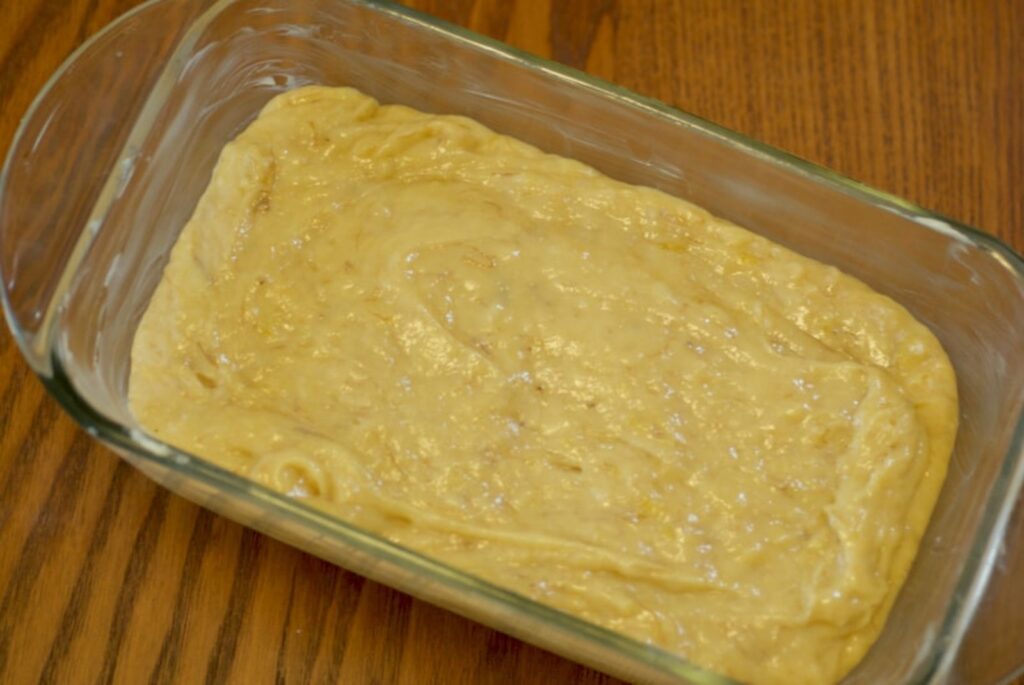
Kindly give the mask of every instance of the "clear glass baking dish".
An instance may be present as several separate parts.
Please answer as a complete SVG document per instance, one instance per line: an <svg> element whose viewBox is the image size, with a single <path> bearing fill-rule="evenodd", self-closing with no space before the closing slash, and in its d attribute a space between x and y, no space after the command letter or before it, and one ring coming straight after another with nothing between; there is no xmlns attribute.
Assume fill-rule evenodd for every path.
<svg viewBox="0 0 1024 685"><path fill-rule="evenodd" d="M639 682L728 683L673 655L577 620L402 548L160 442L139 431L126 406L126 388L132 335L173 243L206 185L218 152L276 93L303 84L352 85L386 102L400 102L423 110L463 114L557 154L577 158L620 180L662 188L817 259L834 264L901 302L940 336L959 374L962 422L949 474L919 556L879 641L845 683L939 682L948 675L962 637L990 576L1024 472L1021 411L1024 400L1024 264L1009 248L983 234L656 102L400 7L361 0L222 0L208 7L200 0L152 0L112 24L72 55L44 88L21 125L0 178L0 270L6 319L29 364L68 412L90 432L165 487L230 517L357 572L609 673Z"/></svg>

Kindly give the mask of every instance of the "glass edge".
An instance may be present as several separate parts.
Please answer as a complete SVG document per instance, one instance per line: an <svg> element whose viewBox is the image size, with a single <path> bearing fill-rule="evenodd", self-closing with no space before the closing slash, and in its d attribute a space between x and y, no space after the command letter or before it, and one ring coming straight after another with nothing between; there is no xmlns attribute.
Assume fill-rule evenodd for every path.
<svg viewBox="0 0 1024 685"><path fill-rule="evenodd" d="M168 0L147 0L125 12L89 36L65 58L45 82L22 115L8 146L3 164L0 168L0 208L4 204L11 171L14 161L14 152L20 145L30 122L34 119L37 112L48 95L69 69L95 44L109 34L114 32L120 25L154 6ZM37 354L25 330L17 319L7 291L6 278L2 261L0 261L0 306L3 310L7 326L20 350L34 372L42 376L52 371L48 368L49 356Z"/></svg>
<svg viewBox="0 0 1024 685"><path fill-rule="evenodd" d="M46 340L51 355L37 359L14 313L5 287L0 287L0 296L9 330L32 368L66 411L94 437L190 478L243 495L256 495L297 523L310 524L367 553L382 556L406 570L423 571L450 588L464 590L549 622L673 675L714 683L731 683L727 678L703 669L659 648L651 647L493 585L390 542L159 441L166 453L160 455L140 444L130 428L107 419L79 395L64 372L52 340ZM923 228L991 252L1024 291L1024 260L999 238L727 128L573 68L528 53L446 21L386 0L345 0L352 4L380 11L521 66L542 71L567 82L688 127L834 189L918 223ZM951 666L990 576L997 548L993 543L1004 533L1024 479L1024 417L1019 415L1010 444L984 510L975 541L930 654L909 679L913 682L933 682ZM0 199L5 192L14 151L41 102L64 73L94 43L129 18L167 0L145 0L92 35L70 54L44 85L25 112L13 137L0 176ZM168 76L185 65L175 59L222 9L236 0L218 0L197 17L179 41L136 121L167 98ZM132 138L131 134L113 167L122 163ZM0 263L0 286L4 284Z"/></svg>
<svg viewBox="0 0 1024 685"><path fill-rule="evenodd" d="M944 681L955 663L962 643L981 603L1001 552L1001 544L1024 485L1024 422L1019 415L1011 440L983 512L978 528L986 533L977 537L970 551L939 633L940 638L929 661L922 664L912 678L912 682L925 683L939 683Z"/></svg>
<svg viewBox="0 0 1024 685"><path fill-rule="evenodd" d="M1024 285L1024 260L1010 247L992 234L923 207L906 199L856 180L829 168L699 116L580 70L530 53L464 27L388 0L345 0L349 3L375 9L458 41L463 44L525 67L536 69L558 78L637 109L641 109L704 134L826 186L917 223L935 232L949 236L953 232L959 240L983 244L1013 257L1015 261L1015 276ZM941 222L947 228L937 229L933 222Z"/></svg>
<svg viewBox="0 0 1024 685"><path fill-rule="evenodd" d="M997 685L1010 685L1017 682L1020 679L1024 679L1024 664L1022 664L1018 667L1012 668L1003 676L997 681Z"/></svg>

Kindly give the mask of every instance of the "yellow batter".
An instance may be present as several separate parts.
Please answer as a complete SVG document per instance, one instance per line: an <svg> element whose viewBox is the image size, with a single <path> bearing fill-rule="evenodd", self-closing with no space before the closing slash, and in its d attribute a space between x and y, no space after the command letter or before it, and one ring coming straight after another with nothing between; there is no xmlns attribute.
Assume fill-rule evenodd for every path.
<svg viewBox="0 0 1024 685"><path fill-rule="evenodd" d="M281 95L224 151L194 216L185 228L134 340L130 402L139 422L155 436L477 575L747 682L792 684L835 682L860 659L878 634L907 571L943 480L957 422L955 375L938 341L899 305L831 267L809 260L672 196L610 180L581 163L553 156L460 117L427 115L401 106L383 106L354 90L311 87Z"/></svg>

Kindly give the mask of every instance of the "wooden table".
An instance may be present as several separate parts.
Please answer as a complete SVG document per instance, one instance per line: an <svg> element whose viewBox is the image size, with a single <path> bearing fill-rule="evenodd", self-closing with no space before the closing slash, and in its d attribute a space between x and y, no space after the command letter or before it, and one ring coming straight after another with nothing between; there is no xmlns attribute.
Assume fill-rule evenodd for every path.
<svg viewBox="0 0 1024 685"><path fill-rule="evenodd" d="M0 332L0 683L179 682L611 683L608 678L341 570L224 520L158 488L76 428L28 371L6 331ZM1024 250L1024 2L851 0L641 2L605 0L417 0L411 4L543 56L548 56L680 107L987 230ZM0 10L0 151L6 150L18 120L45 79L80 42L133 4L136 0L1 0ZM1003 582L980 612L956 672L964 683L998 682L1024 657L1024 583ZM1014 553L1004 561L1008 574L1024 575L1024 517L1019 506L1013 525Z"/></svg>

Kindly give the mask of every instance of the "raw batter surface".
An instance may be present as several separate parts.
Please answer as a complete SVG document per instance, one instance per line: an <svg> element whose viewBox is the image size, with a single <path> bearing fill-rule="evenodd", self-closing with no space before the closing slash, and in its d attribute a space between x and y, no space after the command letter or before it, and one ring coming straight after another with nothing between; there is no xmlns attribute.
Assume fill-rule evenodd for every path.
<svg viewBox="0 0 1024 685"><path fill-rule="evenodd" d="M944 476L956 428L956 386L952 369L936 338L901 306L833 268L814 262L661 192L612 181L581 163L552 156L461 117L427 115L401 106L382 106L354 90L310 87L280 95L222 154L207 190L176 246L134 341L130 403L139 422L155 436L481 577L742 680L785 684L835 682L858 661L879 633L917 548Z"/></svg>

